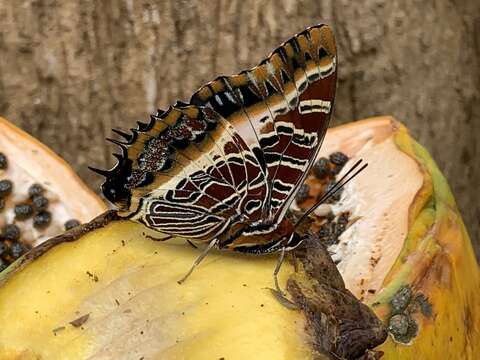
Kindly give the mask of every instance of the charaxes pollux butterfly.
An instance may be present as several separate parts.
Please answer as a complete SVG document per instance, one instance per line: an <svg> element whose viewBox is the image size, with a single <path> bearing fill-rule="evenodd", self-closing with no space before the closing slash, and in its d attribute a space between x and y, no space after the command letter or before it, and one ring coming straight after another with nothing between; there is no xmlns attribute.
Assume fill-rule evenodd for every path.
<svg viewBox="0 0 480 360"><path fill-rule="evenodd" d="M332 31L326 24L308 28L282 44L257 66L233 76L221 76L199 89L187 103L178 102L167 110L151 116L149 124L142 123L129 134L114 130L126 139L125 143L112 140L120 146L122 153L116 155L119 163L109 171L96 170L107 177L101 188L106 198L118 207L120 215L144 224L162 234L160 240L178 237L210 244L195 263L200 261L212 247L257 254L281 251L282 259L285 251L296 247L302 240L291 221L285 215L299 188L302 184L318 153L328 126L333 107L337 74L336 48Z"/></svg>

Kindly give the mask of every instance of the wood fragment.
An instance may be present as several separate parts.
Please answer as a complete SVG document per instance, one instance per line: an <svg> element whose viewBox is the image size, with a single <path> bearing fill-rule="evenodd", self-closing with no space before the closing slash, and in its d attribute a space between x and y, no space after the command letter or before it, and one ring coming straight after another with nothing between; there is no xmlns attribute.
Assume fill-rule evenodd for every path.
<svg viewBox="0 0 480 360"><path fill-rule="evenodd" d="M72 326L77 328L81 326L89 319L90 313L88 313L68 323L72 325Z"/></svg>

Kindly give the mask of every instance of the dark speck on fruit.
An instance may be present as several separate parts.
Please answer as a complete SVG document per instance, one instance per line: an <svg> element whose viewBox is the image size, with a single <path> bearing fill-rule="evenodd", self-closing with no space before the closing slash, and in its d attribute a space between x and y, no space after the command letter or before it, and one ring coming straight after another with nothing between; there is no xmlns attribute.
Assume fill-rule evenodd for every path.
<svg viewBox="0 0 480 360"><path fill-rule="evenodd" d="M4 209L3 208L5 207L5 200L2 198L0 198L0 211Z"/></svg>
<svg viewBox="0 0 480 360"><path fill-rule="evenodd" d="M423 294L419 293L415 298L415 300L420 307L420 309L423 315L430 318L433 316L433 308L427 297Z"/></svg>
<svg viewBox="0 0 480 360"><path fill-rule="evenodd" d="M322 157L315 163L312 170L315 176L319 179L323 179L328 176L330 175L330 163L328 159L324 157Z"/></svg>
<svg viewBox="0 0 480 360"><path fill-rule="evenodd" d="M329 158L331 163L338 166L342 166L346 164L346 163L349 159L348 156L341 152L335 152L331 154L330 154Z"/></svg>
<svg viewBox="0 0 480 360"><path fill-rule="evenodd" d="M30 218L33 214L33 209L31 205L27 204L17 204L14 209L15 217L16 220L24 220Z"/></svg>
<svg viewBox="0 0 480 360"><path fill-rule="evenodd" d="M0 258L0 271L2 271L6 268L8 267L8 263L4 261L4 260Z"/></svg>
<svg viewBox="0 0 480 360"><path fill-rule="evenodd" d="M23 246L20 243L16 242L10 246L10 252L11 256L15 259L19 258L24 252L25 250Z"/></svg>
<svg viewBox="0 0 480 360"><path fill-rule="evenodd" d="M406 335L408 331L409 324L408 317L404 315L400 314L392 316L389 322L389 331L390 331L396 335Z"/></svg>
<svg viewBox="0 0 480 360"><path fill-rule="evenodd" d="M31 185L28 190L28 194L30 198L34 198L36 196L42 195L44 191L44 188L40 185L41 184L35 183Z"/></svg>
<svg viewBox="0 0 480 360"><path fill-rule="evenodd" d="M310 187L305 183L301 185L296 195L296 200L298 203L302 203L303 202L308 198L310 189Z"/></svg>
<svg viewBox="0 0 480 360"><path fill-rule="evenodd" d="M33 220L33 224L35 228L44 228L48 226L50 224L51 220L51 214L50 212L45 210L38 213L34 216Z"/></svg>
<svg viewBox="0 0 480 360"><path fill-rule="evenodd" d="M0 170L2 170L7 169L8 165L8 161L6 155L4 153L0 152Z"/></svg>
<svg viewBox="0 0 480 360"><path fill-rule="evenodd" d="M418 331L418 326L413 318L408 314L396 314L390 318L388 326L388 330L393 337L394 337L396 341L407 344L417 335Z"/></svg>
<svg viewBox="0 0 480 360"><path fill-rule="evenodd" d="M338 236L337 228L337 224L336 222L332 222L328 225L330 225L330 236L329 236L324 244L327 246L330 246L334 244L338 244L339 241Z"/></svg>
<svg viewBox="0 0 480 360"><path fill-rule="evenodd" d="M0 256L1 256L6 252L7 248L7 247L3 241L0 241Z"/></svg>
<svg viewBox="0 0 480 360"><path fill-rule="evenodd" d="M64 223L65 230L69 230L81 224L80 223L78 220L74 219L71 219Z"/></svg>
<svg viewBox="0 0 480 360"><path fill-rule="evenodd" d="M322 224L317 234L320 239L321 240L328 239L331 233L330 226L330 224L329 223L326 223Z"/></svg>
<svg viewBox="0 0 480 360"><path fill-rule="evenodd" d="M14 224L8 224L3 227L1 237L6 240L15 241L17 241L20 237L20 230L18 226Z"/></svg>
<svg viewBox="0 0 480 360"><path fill-rule="evenodd" d="M339 190L334 193L328 198L327 203L334 203L339 201L341 197L342 191L343 193L343 188L340 188ZM336 184L335 181L331 181L327 186L326 190L325 188L325 193L329 192L331 190L335 187Z"/></svg>
<svg viewBox="0 0 480 360"><path fill-rule="evenodd" d="M7 179L3 179L5 180L0 180L0 198L3 198L9 195L12 191L13 185L11 181Z"/></svg>
<svg viewBox="0 0 480 360"><path fill-rule="evenodd" d="M402 287L395 293L390 302L392 307L392 311L394 314L397 313L402 312L408 305L412 296L412 292L409 286L405 286L403 287Z"/></svg>
<svg viewBox="0 0 480 360"><path fill-rule="evenodd" d="M346 229L349 219L349 214L348 212L344 212L338 217L337 224L337 235L340 236Z"/></svg>
<svg viewBox="0 0 480 360"><path fill-rule="evenodd" d="M42 195L37 195L33 197L32 203L35 210L36 211L38 212L42 210L46 210L49 204L49 200L45 197Z"/></svg>

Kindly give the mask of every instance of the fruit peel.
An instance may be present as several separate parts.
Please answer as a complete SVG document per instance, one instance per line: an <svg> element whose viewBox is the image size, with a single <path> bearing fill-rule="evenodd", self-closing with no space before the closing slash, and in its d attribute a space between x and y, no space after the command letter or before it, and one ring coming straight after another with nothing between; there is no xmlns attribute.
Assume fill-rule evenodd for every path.
<svg viewBox="0 0 480 360"><path fill-rule="evenodd" d="M403 125L398 123L394 138L398 148L416 160L424 175L424 183L410 208L410 222L409 231L399 257L384 281L383 290L370 303L378 316L388 322L393 313L391 302L397 292L406 286L411 288L413 293L412 298L419 297L424 299L423 303L409 314L418 325L418 332L409 340L407 345L395 340L394 335L378 349L384 351L387 359L417 359L420 353L423 359L453 358L473 359L480 350L480 302L476 293L480 287L479 269L469 237L447 182L432 158L424 148L412 139Z"/></svg>
<svg viewBox="0 0 480 360"><path fill-rule="evenodd" d="M254 258L214 253L194 273L184 287L177 287L176 282L190 266L197 253L192 249L177 243L158 243L147 239L144 227L125 221L112 221L105 225L99 217L99 229L82 236L82 241L75 241L81 235L72 231L47 243L16 263L0 280L0 319L5 325L0 332L0 354L5 358L33 358L43 356L48 358L129 355L139 350L131 342L140 342L147 355L174 358L180 356L198 359L207 358L307 358L326 356L320 352L312 352L312 336L308 331L311 324L305 312L291 311L281 306L266 288L271 286L271 272L275 265L275 257ZM479 349L479 305L474 292L479 286L478 268L468 236L445 180L426 151L412 140L403 126L389 118L359 122L356 126L380 127L379 122L390 122L391 133L399 150L415 160L422 171L424 182L409 210L409 231L401 253L384 282L382 290L368 303L391 330L405 331L405 320L414 322L407 338L394 340L392 336L378 348L386 359L416 359L420 355L425 359L450 358L473 358ZM293 266L287 263L282 270L280 281L282 287L287 285L294 295L314 300L319 284L309 276L304 263L300 265L301 271L293 275ZM156 312L163 315L149 331L144 328L150 315ZM82 326L75 327L70 323L89 314ZM48 295L45 283L55 287L55 296ZM344 280L332 278L330 285L341 286ZM12 317L24 319L23 325L9 321ZM402 300L401 291L408 288L411 294ZM133 263L138 265L125 272L125 265ZM180 306L171 302L171 298L181 298ZM393 315L401 315L394 324L389 323ZM30 293L28 299L22 299L20 294ZM232 305L237 306L238 314L232 310ZM115 332L119 327L129 331ZM35 304L27 300L36 298ZM185 319L182 311L190 315Z"/></svg>
<svg viewBox="0 0 480 360"><path fill-rule="evenodd" d="M309 348L305 342L304 321L301 313L284 309L271 295L267 287L271 286L271 272L275 264L275 258L254 258L212 254L185 285L181 286L176 283L195 259L197 252L193 249L178 243L158 243L145 238L145 227L128 221L112 221L107 225L102 217L97 220L98 229L82 237L82 241L63 242L64 236L44 245L43 255L25 260L23 271L15 271L15 281L5 278L0 293L0 316L5 322L14 312L17 321L0 331L0 353L18 355L26 351L45 358L104 356L111 357L133 355L140 351L139 356L170 358L181 357L201 359L220 358L228 354L230 358L260 357L265 358L306 358ZM79 328L72 327L69 322L88 313L91 317ZM288 263L280 281L285 283L289 267ZM69 238L76 238L80 229L76 229ZM54 334L53 330L63 326L65 329ZM28 289L28 298L19 296Z"/></svg>

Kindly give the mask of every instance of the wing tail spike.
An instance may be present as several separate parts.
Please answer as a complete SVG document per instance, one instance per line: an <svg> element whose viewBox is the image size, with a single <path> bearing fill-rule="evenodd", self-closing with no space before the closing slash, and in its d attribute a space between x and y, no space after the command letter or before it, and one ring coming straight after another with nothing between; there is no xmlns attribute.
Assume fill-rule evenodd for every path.
<svg viewBox="0 0 480 360"><path fill-rule="evenodd" d="M150 115L150 118L148 122L145 122L137 121L137 129L134 129L138 132L146 132L152 129L158 119L159 112L155 115Z"/></svg>
<svg viewBox="0 0 480 360"><path fill-rule="evenodd" d="M162 119L166 118L174 108L174 106L169 106L168 109L160 113L159 111L157 114L157 119L161 120Z"/></svg>
<svg viewBox="0 0 480 360"><path fill-rule="evenodd" d="M109 170L105 170L96 168L89 166L88 167L89 169L94 172L100 175L107 177L109 177L111 173Z"/></svg>
<svg viewBox="0 0 480 360"><path fill-rule="evenodd" d="M138 128L137 129L138 131L143 132L147 130L148 126L148 124L144 122L137 121Z"/></svg>
<svg viewBox="0 0 480 360"><path fill-rule="evenodd" d="M119 159L119 162L123 161L125 158L124 154L113 153L113 155L118 161Z"/></svg>
<svg viewBox="0 0 480 360"><path fill-rule="evenodd" d="M157 111L156 116L158 117L162 115L162 114L166 112L166 110L161 109L157 109Z"/></svg>
<svg viewBox="0 0 480 360"><path fill-rule="evenodd" d="M128 152L127 145L131 144L129 143L125 143L115 139L110 138L106 138L106 140L114 144L119 146L125 158L128 154L126 153Z"/></svg>
<svg viewBox="0 0 480 360"><path fill-rule="evenodd" d="M174 107L178 107L180 108L189 106L191 104L186 103L182 101L178 100L174 105Z"/></svg>
<svg viewBox="0 0 480 360"><path fill-rule="evenodd" d="M106 140L121 147L127 145L127 143L122 142L119 140L111 138L106 138Z"/></svg>
<svg viewBox="0 0 480 360"><path fill-rule="evenodd" d="M122 153L122 155L124 159L128 158L128 149L124 146L120 148Z"/></svg>
<svg viewBox="0 0 480 360"><path fill-rule="evenodd" d="M116 134L122 137L130 143L132 139L132 134L129 134L121 130L113 128L112 131Z"/></svg>

